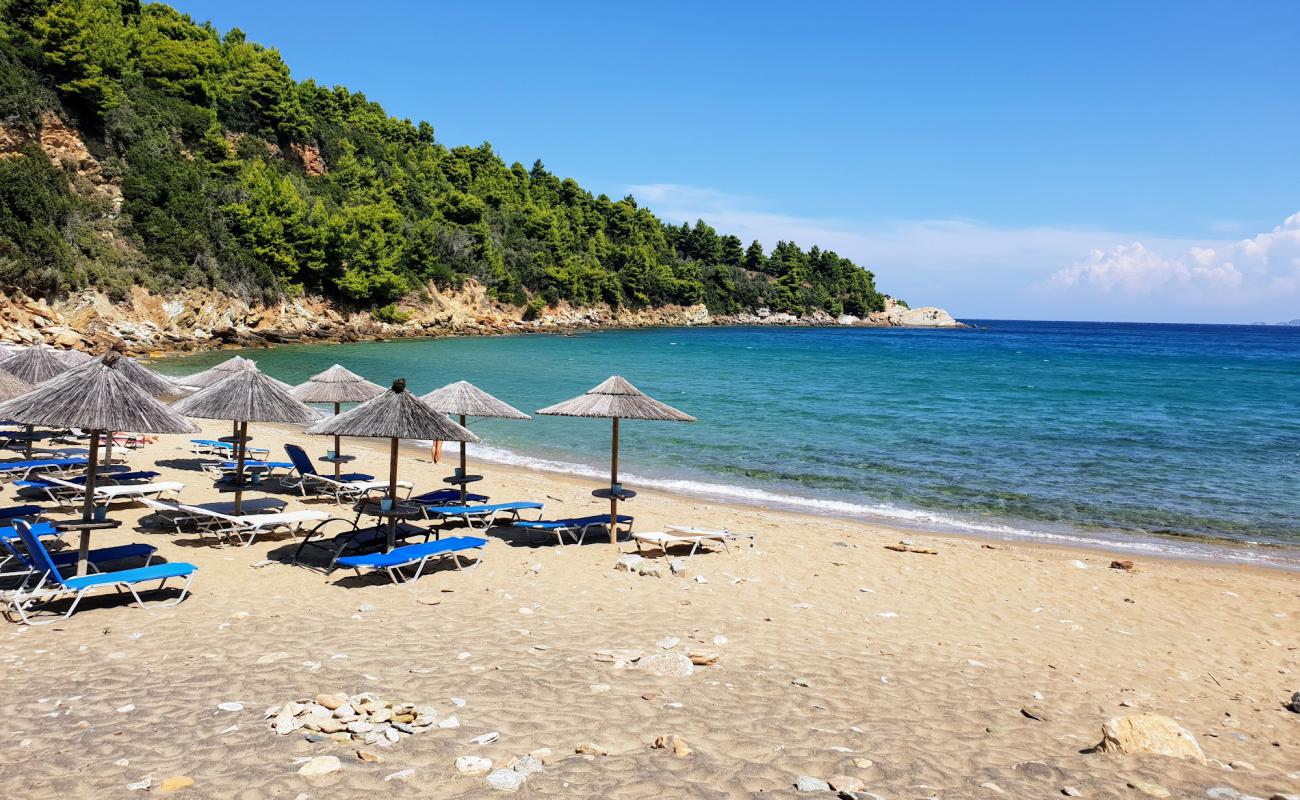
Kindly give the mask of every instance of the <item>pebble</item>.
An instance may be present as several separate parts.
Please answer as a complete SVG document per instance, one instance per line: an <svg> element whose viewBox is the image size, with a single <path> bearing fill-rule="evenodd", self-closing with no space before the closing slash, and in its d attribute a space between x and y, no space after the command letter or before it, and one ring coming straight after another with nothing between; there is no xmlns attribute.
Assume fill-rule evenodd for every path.
<svg viewBox="0 0 1300 800"><path fill-rule="evenodd" d="M384 759L379 755L369 751L358 749L356 753L357 758L361 761L369 763L382 763Z"/></svg>
<svg viewBox="0 0 1300 800"><path fill-rule="evenodd" d="M486 758L475 756L461 756L456 758L454 763L456 770L462 774L473 776L485 775L492 771L492 761Z"/></svg>
<svg viewBox="0 0 1300 800"><path fill-rule="evenodd" d="M712 642L714 646L722 646L726 645L730 642L727 637L722 635L717 635L713 637Z"/></svg>
<svg viewBox="0 0 1300 800"><path fill-rule="evenodd" d="M795 677L791 682L793 685L806 688L810 686L808 679L801 677Z"/></svg>
<svg viewBox="0 0 1300 800"><path fill-rule="evenodd" d="M685 740L678 736L674 735L662 735L657 737L651 747L655 749L671 749L677 757L683 758L691 756L694 753Z"/></svg>
<svg viewBox="0 0 1300 800"><path fill-rule="evenodd" d="M453 715L442 720L437 723L438 728L446 729L459 728L461 723L458 718Z"/></svg>
<svg viewBox="0 0 1300 800"><path fill-rule="evenodd" d="M860 779L855 777L839 774L841 775L833 775L828 778L829 785L835 790L841 792L855 792L865 790L865 783Z"/></svg>
<svg viewBox="0 0 1300 800"><path fill-rule="evenodd" d="M679 644L681 640L676 637L667 637L660 640L655 645L664 650L671 650Z"/></svg>
<svg viewBox="0 0 1300 800"><path fill-rule="evenodd" d="M642 657L636 661L636 666L653 675L661 677L690 677L694 671L694 664L686 655L679 653L664 652Z"/></svg>
<svg viewBox="0 0 1300 800"><path fill-rule="evenodd" d="M599 756L608 756L608 750L602 746L589 742L583 742L575 747L575 753Z"/></svg>
<svg viewBox="0 0 1300 800"><path fill-rule="evenodd" d="M393 781L398 781L402 783L408 783L414 777L415 769L405 769L391 773L383 778L384 782Z"/></svg>
<svg viewBox="0 0 1300 800"><path fill-rule="evenodd" d="M541 772L545 769L542 760L538 757L531 754L526 755L513 758L508 764L508 768L526 777L535 773Z"/></svg>
<svg viewBox="0 0 1300 800"><path fill-rule="evenodd" d="M132 783L128 783L126 788L130 791L148 791L152 785L152 776L145 776L140 780Z"/></svg>
<svg viewBox="0 0 1300 800"><path fill-rule="evenodd" d="M1160 798L1167 798L1171 797L1170 791L1157 784L1137 779L1128 782L1128 786L1137 790L1149 796Z"/></svg>
<svg viewBox="0 0 1300 800"><path fill-rule="evenodd" d="M487 786L502 791L515 792L524 784L525 776L513 770L507 769L499 769L489 774L486 779Z"/></svg>
<svg viewBox="0 0 1300 800"><path fill-rule="evenodd" d="M1062 794L1068 797L1077 797L1081 796L1080 790L1072 786L1066 786L1061 789Z"/></svg>
<svg viewBox="0 0 1300 800"><path fill-rule="evenodd" d="M875 763L871 760L866 758L854 758L852 762L857 769L869 769L873 767Z"/></svg>
<svg viewBox="0 0 1300 800"><path fill-rule="evenodd" d="M1041 721L1047 721L1048 717L1042 709L1036 706L1025 706L1019 711L1023 716L1032 720Z"/></svg>
<svg viewBox="0 0 1300 800"><path fill-rule="evenodd" d="M227 712L238 712L244 710L243 704L238 702L223 702L217 706L219 710Z"/></svg>
<svg viewBox="0 0 1300 800"><path fill-rule="evenodd" d="M1229 761L1229 765L1233 770L1254 771L1255 769L1254 765L1249 762L1238 760Z"/></svg>
<svg viewBox="0 0 1300 800"><path fill-rule="evenodd" d="M605 693L611 690L612 687L608 684L592 684L588 687L592 693L597 694Z"/></svg>
<svg viewBox="0 0 1300 800"><path fill-rule="evenodd" d="M335 756L330 756L318 756L308 761L299 768L298 774L306 776L316 776L334 773L342 770L342 765L339 759Z"/></svg>
<svg viewBox="0 0 1300 800"><path fill-rule="evenodd" d="M467 702L464 698L456 697L451 697L450 701L454 706L459 707L464 707Z"/></svg>
<svg viewBox="0 0 1300 800"><path fill-rule="evenodd" d="M470 740L470 744L481 745L486 745L498 741L500 738L500 733L496 731L492 731L475 737Z"/></svg>
<svg viewBox="0 0 1300 800"><path fill-rule="evenodd" d="M119 713L129 713L134 711L136 707L134 704L127 704L115 709Z"/></svg>
<svg viewBox="0 0 1300 800"><path fill-rule="evenodd" d="M813 792L830 791L830 784L823 780L809 776L800 776L795 783L796 790L802 792Z"/></svg>

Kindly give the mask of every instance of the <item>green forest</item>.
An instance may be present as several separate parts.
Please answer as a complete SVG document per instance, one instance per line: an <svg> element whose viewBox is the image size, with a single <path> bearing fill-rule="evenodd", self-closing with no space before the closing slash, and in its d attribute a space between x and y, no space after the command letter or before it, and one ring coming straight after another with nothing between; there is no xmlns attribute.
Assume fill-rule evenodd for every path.
<svg viewBox="0 0 1300 800"><path fill-rule="evenodd" d="M549 172L541 162L506 164L488 144L450 147L436 140L432 124L394 118L359 92L294 79L276 49L249 42L238 28L223 33L165 5L118 0L0 0L0 122L33 136L49 111L80 133L108 180L121 184L120 214L104 197L70 188L77 177L70 166L54 166L35 140L0 161L0 288L51 297L91 285L120 297L134 284L162 292L193 286L210 287L257 301L316 292L347 306L393 312L390 304L432 285L448 288L476 278L496 298L536 314L555 301L635 307L703 303L721 315L767 306L776 311L863 315L883 307L872 273L829 251L782 241L770 251L702 223L669 225L629 196L614 201Z"/></svg>

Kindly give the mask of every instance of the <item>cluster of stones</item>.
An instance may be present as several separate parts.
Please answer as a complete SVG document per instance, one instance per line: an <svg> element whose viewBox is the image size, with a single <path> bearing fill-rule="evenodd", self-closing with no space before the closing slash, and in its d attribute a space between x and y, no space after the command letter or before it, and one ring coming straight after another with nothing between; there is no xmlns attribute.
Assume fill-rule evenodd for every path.
<svg viewBox="0 0 1300 800"><path fill-rule="evenodd" d="M541 748L526 755L513 757L509 761L495 769L492 760L475 756L461 756L456 759L455 766L459 773L470 776L485 776L486 786L503 791L513 792L522 787L527 778L533 774L542 772L545 764L550 762L552 751L548 748Z"/></svg>
<svg viewBox="0 0 1300 800"><path fill-rule="evenodd" d="M302 731L309 741L318 742L329 740L342 743L353 742L386 748L406 737L435 728L459 728L459 721L453 715L439 721L435 708L384 700L369 692L350 696L343 693L317 695L314 700L301 700L268 709L266 717L271 720L272 729L282 736Z"/></svg>

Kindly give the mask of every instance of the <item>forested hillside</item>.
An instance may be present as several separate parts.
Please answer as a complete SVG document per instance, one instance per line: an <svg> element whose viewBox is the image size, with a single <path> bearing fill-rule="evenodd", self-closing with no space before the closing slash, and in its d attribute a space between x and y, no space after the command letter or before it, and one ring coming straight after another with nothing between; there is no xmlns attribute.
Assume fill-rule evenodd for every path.
<svg viewBox="0 0 1300 800"><path fill-rule="evenodd" d="M211 287L247 298L270 299L308 291L350 307L379 309L428 285L455 286L473 277L501 301L527 306L532 314L563 298L576 305L649 306L704 303L722 315L765 306L777 311L864 315L883 306L871 273L832 252L780 242L770 253L702 223L667 225L629 196L615 201L547 171L542 162L506 164L488 145L449 147L437 141L430 123L393 118L359 92L294 80L277 50L248 41L238 28L222 33L165 5L118 0L0 0L0 113L7 149L0 160L0 287L49 297L92 284L114 295L137 283L163 293L183 287ZM89 175L73 163L53 164L39 137L41 128L62 121L85 144L97 165Z"/></svg>

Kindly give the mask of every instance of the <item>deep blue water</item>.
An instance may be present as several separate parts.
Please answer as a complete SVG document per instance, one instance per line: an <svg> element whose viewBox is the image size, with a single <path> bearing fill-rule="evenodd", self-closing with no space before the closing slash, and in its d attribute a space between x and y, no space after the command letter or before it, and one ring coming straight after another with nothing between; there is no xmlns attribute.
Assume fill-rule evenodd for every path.
<svg viewBox="0 0 1300 800"><path fill-rule="evenodd" d="M1290 561L1300 543L1300 430L1295 401L1300 379L1300 327L976 321L977 329L961 331L829 328L696 328L287 347L243 353L275 376L295 384L337 361L383 385L400 375L422 393L454 380L467 379L528 412L583 392L610 374L621 374L650 394L699 418L697 424L625 423L621 455L626 485L655 483L717 497L993 535L1091 537L1128 547L1200 551L1206 541L1254 544L1228 549L1228 557ZM596 475L607 472L609 425L604 421L537 417L532 422L476 421L471 425L486 441L478 456ZM161 371L177 374L204 368L231 355L222 353L159 362Z"/></svg>

